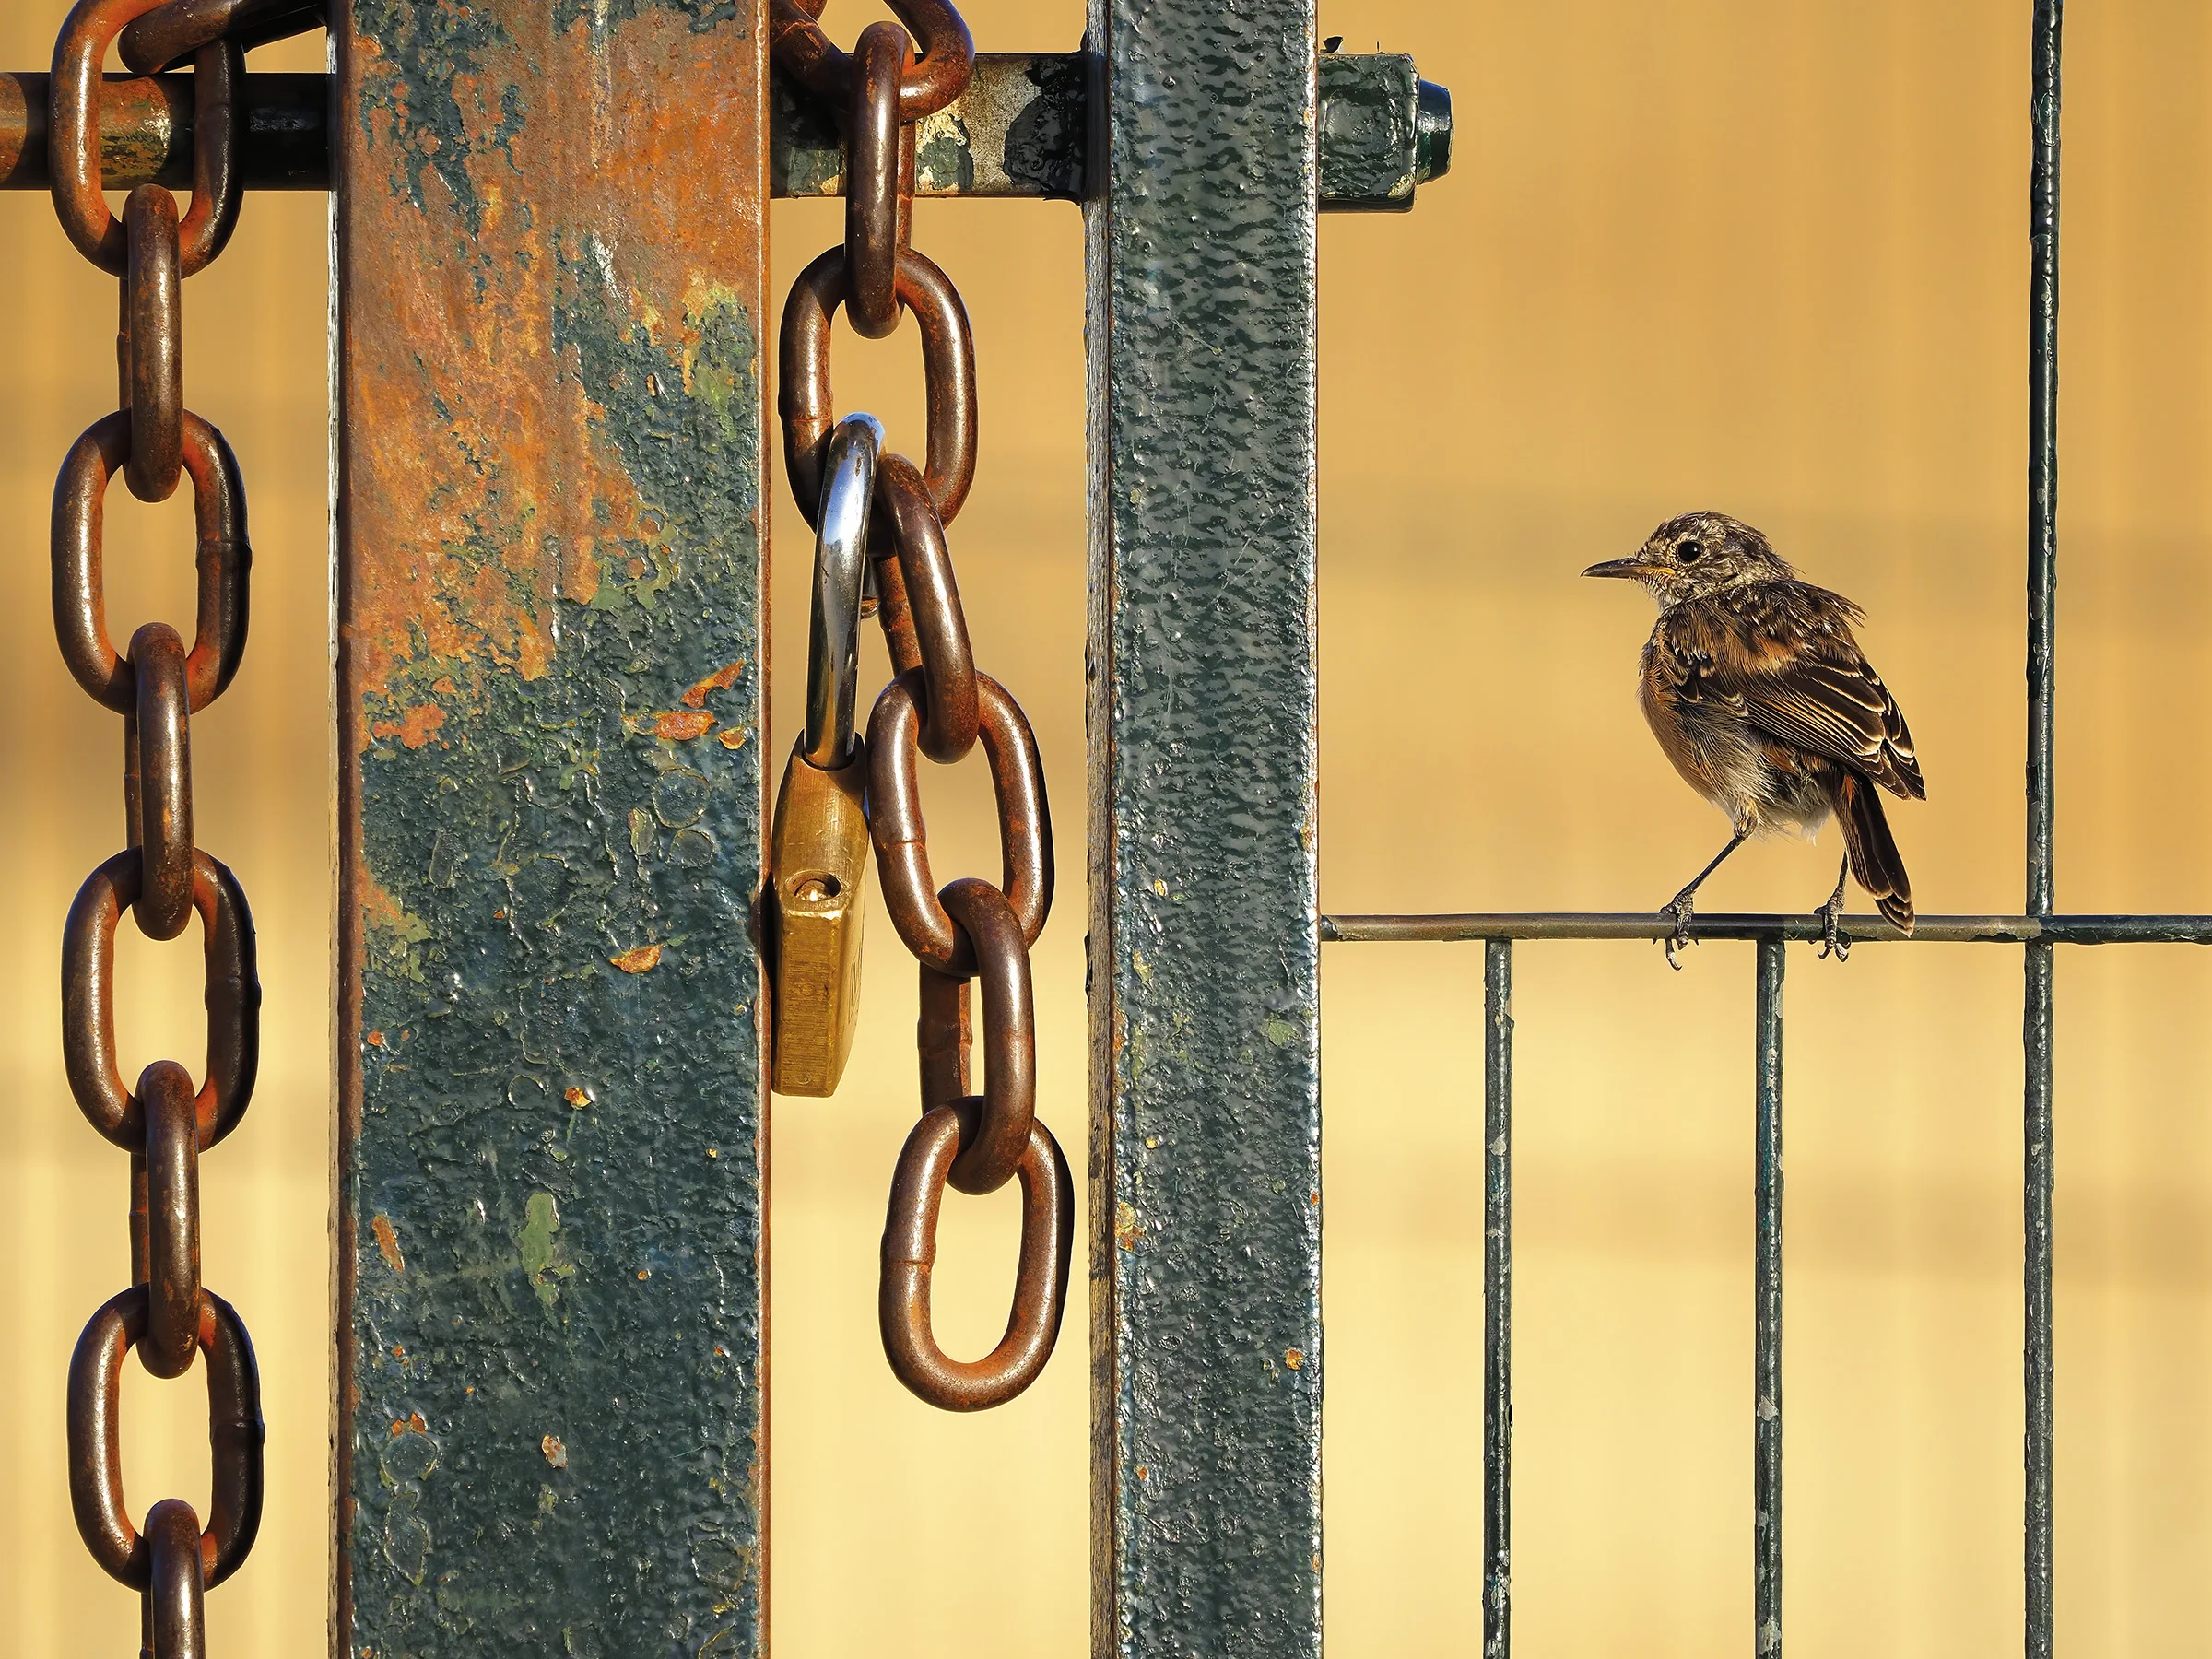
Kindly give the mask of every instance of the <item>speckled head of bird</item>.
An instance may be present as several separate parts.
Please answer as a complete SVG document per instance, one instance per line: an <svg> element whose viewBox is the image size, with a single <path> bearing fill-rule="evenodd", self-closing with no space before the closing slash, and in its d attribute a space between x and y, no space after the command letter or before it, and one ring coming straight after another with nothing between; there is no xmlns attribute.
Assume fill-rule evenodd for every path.
<svg viewBox="0 0 2212 1659"><path fill-rule="evenodd" d="M1591 566L1581 573L1587 577L1632 579L1641 582L1663 606L1747 582L1791 580L1794 571L1775 553L1762 533L1739 520L1713 511L1681 514L1659 525L1634 556Z"/></svg>

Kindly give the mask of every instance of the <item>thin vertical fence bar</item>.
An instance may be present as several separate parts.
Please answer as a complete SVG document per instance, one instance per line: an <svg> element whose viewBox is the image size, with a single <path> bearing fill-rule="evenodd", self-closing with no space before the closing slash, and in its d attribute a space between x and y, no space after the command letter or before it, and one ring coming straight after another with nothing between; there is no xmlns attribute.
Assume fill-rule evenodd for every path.
<svg viewBox="0 0 2212 1659"><path fill-rule="evenodd" d="M2050 915L2054 908L2052 843L2055 805L2054 758L2054 638L2056 571L2060 53L2062 0L2035 0L2032 53L2031 282L2029 351L2029 427L2027 871L2026 912L2033 916Z"/></svg>
<svg viewBox="0 0 2212 1659"><path fill-rule="evenodd" d="M1510 1650L1510 1541L1512 1419L1512 1167L1511 1132L1512 1091L1512 942L1492 939L1485 951L1486 1050L1485 1100L1484 1553L1483 1659L1506 1659Z"/></svg>
<svg viewBox="0 0 2212 1659"><path fill-rule="evenodd" d="M2029 429L2027 862L2026 909L2039 917L2053 912L2053 830L2055 806L2054 747L2060 154L2062 0L2035 0L2031 41L2032 125ZM2027 1659L2048 1659L2053 1651L2053 949L2048 943L2030 943L2025 949L2023 1153L2024 1618Z"/></svg>
<svg viewBox="0 0 2212 1659"><path fill-rule="evenodd" d="M1781 936L1768 936L1758 940L1756 1012L1755 1244L1754 1571L1755 1653L1762 1659L1780 1659L1783 1633L1782 1459L1783 1455L1782 1097L1783 1073L1782 1001L1785 947Z"/></svg>
<svg viewBox="0 0 2212 1659"><path fill-rule="evenodd" d="M2025 1503L2024 1507L2025 1651L2030 1659L2050 1659L2053 1650L2053 947L2047 944L2026 947L2024 1163L2024 1286Z"/></svg>

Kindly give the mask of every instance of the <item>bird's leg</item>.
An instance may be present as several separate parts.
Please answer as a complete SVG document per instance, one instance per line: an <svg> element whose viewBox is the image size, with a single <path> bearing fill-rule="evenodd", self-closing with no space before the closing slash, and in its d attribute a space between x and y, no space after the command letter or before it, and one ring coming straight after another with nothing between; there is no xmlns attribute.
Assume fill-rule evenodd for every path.
<svg viewBox="0 0 2212 1659"><path fill-rule="evenodd" d="M1823 928L1823 942L1816 954L1824 959L1832 953L1839 961L1847 959L1851 942L1842 936L1840 927L1849 868L1849 857L1845 854L1836 888L1830 899L1816 913L1821 918Z"/></svg>
<svg viewBox="0 0 2212 1659"><path fill-rule="evenodd" d="M1674 924L1673 933L1664 940L1668 964L1679 971L1680 965L1676 953L1679 947L1690 942L1688 928L1694 915L1694 894L1702 884L1750 835L1750 825L1738 825L1730 842L1684 888L1661 910L1662 919L1671 918Z"/></svg>

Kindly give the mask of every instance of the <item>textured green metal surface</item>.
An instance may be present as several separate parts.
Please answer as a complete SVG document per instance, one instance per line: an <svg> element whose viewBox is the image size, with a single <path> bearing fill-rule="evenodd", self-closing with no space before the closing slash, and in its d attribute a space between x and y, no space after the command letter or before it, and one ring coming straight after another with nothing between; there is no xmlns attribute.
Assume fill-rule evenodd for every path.
<svg viewBox="0 0 2212 1659"><path fill-rule="evenodd" d="M1103 194L1088 207L1092 399L1091 856L1093 1333L1096 1655L1289 1659L1320 1652L1321 1230L1315 851L1315 44L1311 0L1245 0L1232 6L1092 0L1089 41L1102 55Z"/></svg>
<svg viewBox="0 0 2212 1659"><path fill-rule="evenodd" d="M762 1647L764 1483L761 983L750 923L760 871L761 205L765 197L764 67L754 5L357 0L339 10L340 1059L336 1651L367 1659L512 1653L599 1659L753 1654ZM720 89L679 110L669 85Z"/></svg>
<svg viewBox="0 0 2212 1659"><path fill-rule="evenodd" d="M1318 64L1320 189L1324 209L1407 210L1413 206L1417 185L1423 180L1418 128L1420 82L1412 57L1397 54L1347 55L1323 55Z"/></svg>

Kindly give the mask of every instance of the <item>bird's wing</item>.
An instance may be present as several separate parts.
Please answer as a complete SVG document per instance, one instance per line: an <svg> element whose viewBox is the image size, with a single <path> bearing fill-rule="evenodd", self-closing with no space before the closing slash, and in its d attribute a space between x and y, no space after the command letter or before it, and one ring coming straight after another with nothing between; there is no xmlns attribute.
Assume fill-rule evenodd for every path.
<svg viewBox="0 0 2212 1659"><path fill-rule="evenodd" d="M1849 603L1809 585L1792 583L1788 591L1728 605L1699 605L1696 626L1675 630L1710 659L1714 689L1740 699L1752 724L1781 740L1850 767L1903 798L1925 798L1924 783L1905 719L1884 681L1863 656L1851 633Z"/></svg>
<svg viewBox="0 0 2212 1659"><path fill-rule="evenodd" d="M1729 629L1688 606L1677 606L1662 613L1645 650L1649 671L1677 697L1689 703L1719 703L1739 716L1746 712L1745 701L1723 668L1730 653Z"/></svg>

